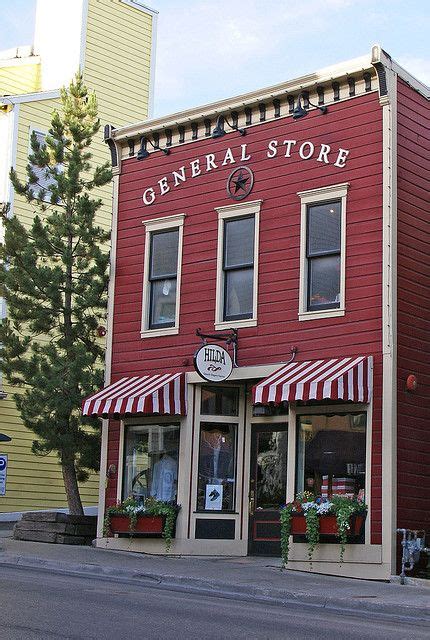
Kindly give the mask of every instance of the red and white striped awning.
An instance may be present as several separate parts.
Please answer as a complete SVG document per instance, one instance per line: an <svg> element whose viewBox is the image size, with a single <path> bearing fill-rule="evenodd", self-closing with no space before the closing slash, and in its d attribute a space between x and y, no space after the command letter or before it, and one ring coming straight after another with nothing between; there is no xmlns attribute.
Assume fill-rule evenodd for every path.
<svg viewBox="0 0 430 640"><path fill-rule="evenodd" d="M185 373L166 374L148 376L124 377L85 399L82 404L83 415L92 416L135 414L186 415Z"/></svg>
<svg viewBox="0 0 430 640"><path fill-rule="evenodd" d="M253 404L267 404L271 402L278 404L284 401L311 400L318 400L329 399L369 403L372 395L372 383L373 361L372 356L360 356L300 362L292 362L282 367L275 373L253 387Z"/></svg>

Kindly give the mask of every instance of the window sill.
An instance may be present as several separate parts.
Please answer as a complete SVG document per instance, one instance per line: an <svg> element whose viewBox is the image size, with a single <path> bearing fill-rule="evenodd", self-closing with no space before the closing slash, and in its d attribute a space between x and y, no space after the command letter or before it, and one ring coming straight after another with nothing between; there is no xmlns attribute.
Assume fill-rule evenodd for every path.
<svg viewBox="0 0 430 640"><path fill-rule="evenodd" d="M141 331L141 338L149 338L166 336L171 335L177 335L179 332L179 327L171 327L163 329L151 329Z"/></svg>
<svg viewBox="0 0 430 640"><path fill-rule="evenodd" d="M198 516L201 515L224 515L237 516L240 514L236 511L232 510L206 510L202 509L204 510L197 510L193 511L193 514Z"/></svg>
<svg viewBox="0 0 430 640"><path fill-rule="evenodd" d="M249 319L239 320L233 321L219 322L215 322L214 325L215 330L227 330L231 328L236 328L257 327L257 319L254 319Z"/></svg>
<svg viewBox="0 0 430 640"><path fill-rule="evenodd" d="M320 319L338 317L345 316L345 308L341 308L337 309L328 309L319 311L315 311L299 312L298 317L300 322L301 321Z"/></svg>

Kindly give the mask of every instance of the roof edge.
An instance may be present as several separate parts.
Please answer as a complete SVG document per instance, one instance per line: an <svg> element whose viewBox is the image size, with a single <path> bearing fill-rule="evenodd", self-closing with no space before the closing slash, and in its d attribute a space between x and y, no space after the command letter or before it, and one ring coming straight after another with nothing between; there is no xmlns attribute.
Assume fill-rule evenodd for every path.
<svg viewBox="0 0 430 640"><path fill-rule="evenodd" d="M371 58L372 64L382 63L385 66L391 69L394 73L427 99L430 100L430 87L425 84L416 78L397 62L385 51L377 44L372 47Z"/></svg>
<svg viewBox="0 0 430 640"><path fill-rule="evenodd" d="M45 91L25 94L11 95L0 96L0 103L5 102L11 104L17 104L42 100L54 99L60 97L60 89Z"/></svg>
<svg viewBox="0 0 430 640"><path fill-rule="evenodd" d="M212 115L217 115L226 111L239 108L249 104L273 98L286 93L306 89L315 85L359 72L373 69L371 55L366 55L334 65L323 68L315 72L291 80L243 94L238 95L219 101L203 105L157 118L142 121L116 129L112 132L112 137L118 141L139 135L142 131L149 132L165 127L175 126L179 124L188 122L195 118L202 118Z"/></svg>

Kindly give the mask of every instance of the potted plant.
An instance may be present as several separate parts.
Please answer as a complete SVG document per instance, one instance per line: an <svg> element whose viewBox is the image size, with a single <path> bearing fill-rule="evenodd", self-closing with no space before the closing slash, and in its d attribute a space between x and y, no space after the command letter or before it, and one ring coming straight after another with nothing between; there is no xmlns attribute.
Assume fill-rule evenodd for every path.
<svg viewBox="0 0 430 640"><path fill-rule="evenodd" d="M288 564L289 550L289 535L305 535L308 543L308 558L311 563L315 548L320 540L320 535L332 535L338 538L340 545L340 560L342 564L346 545L349 535L360 535L367 512L367 507L365 503L354 496L335 494L328 498L316 498L311 492L302 492L297 495L294 501L288 503L280 509L281 533L281 553L284 564Z"/></svg>
<svg viewBox="0 0 430 640"><path fill-rule="evenodd" d="M132 536L136 534L148 537L163 537L166 545L166 553L170 550L174 533L177 515L181 507L173 503L160 501L152 497L147 497L143 503L132 496L121 502L109 507L106 511L104 523L104 531L105 535L118 533L125 534Z"/></svg>

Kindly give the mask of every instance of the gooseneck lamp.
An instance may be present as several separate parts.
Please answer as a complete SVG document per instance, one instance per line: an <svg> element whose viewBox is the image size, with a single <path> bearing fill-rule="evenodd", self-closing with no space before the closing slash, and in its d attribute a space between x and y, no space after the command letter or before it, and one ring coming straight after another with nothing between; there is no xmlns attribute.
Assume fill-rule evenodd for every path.
<svg viewBox="0 0 430 640"><path fill-rule="evenodd" d="M229 122L226 116L219 115L217 119L215 127L211 134L213 139L220 138L226 134L224 127L225 122L231 129L239 132L242 137L246 134L246 129L240 128L234 124Z"/></svg>
<svg viewBox="0 0 430 640"><path fill-rule="evenodd" d="M137 160L142 160L146 158L150 155L147 149L148 142L155 151L160 150L166 155L169 155L170 151L168 148L161 148L158 144L154 144L150 139L145 136L142 136L140 141L141 145L139 150L137 154Z"/></svg>
<svg viewBox="0 0 430 640"><path fill-rule="evenodd" d="M308 111L307 110L302 103L302 99L304 102L305 96L307 99L307 103L312 106L320 110L322 114L326 114L328 110L327 106L321 105L317 105L311 102L308 97L304 93L300 93L297 99L297 103L293 111L292 115L293 119L298 119L307 115Z"/></svg>

